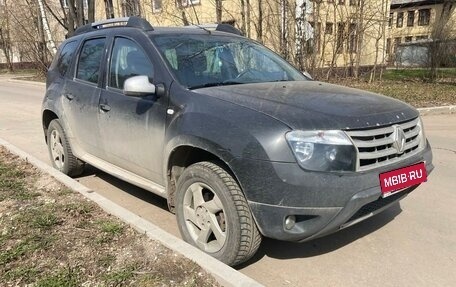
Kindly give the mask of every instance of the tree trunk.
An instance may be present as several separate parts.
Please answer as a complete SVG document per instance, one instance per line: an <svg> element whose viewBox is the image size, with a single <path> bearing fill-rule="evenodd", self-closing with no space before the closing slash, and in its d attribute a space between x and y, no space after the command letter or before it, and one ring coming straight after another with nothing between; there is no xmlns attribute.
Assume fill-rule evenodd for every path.
<svg viewBox="0 0 456 287"><path fill-rule="evenodd" d="M356 52L355 63L354 76L357 80L359 77L359 73L361 57L362 46L363 42L364 30L364 7L365 3L364 0L361 0L359 3L360 6L359 11L359 21L356 30Z"/></svg>
<svg viewBox="0 0 456 287"><path fill-rule="evenodd" d="M10 51L11 45L8 35L4 36L3 31L4 30L0 28L0 43L2 43L2 49L5 56L8 68L9 71L12 72L14 71L13 63L12 62L11 55ZM8 30L6 31L7 35L9 33Z"/></svg>
<svg viewBox="0 0 456 287"><path fill-rule="evenodd" d="M47 37L50 48L52 55L53 56L56 54L57 50L55 43L52 37L51 31L50 30L49 25L45 11L43 3L43 0L38 0L38 3L41 17L43 32L43 37L45 36Z"/></svg>
<svg viewBox="0 0 456 287"><path fill-rule="evenodd" d="M247 31L246 35L249 39L251 35L251 28L250 30L251 21L250 8L251 10L250 0L246 0L246 29Z"/></svg>
<svg viewBox="0 0 456 287"><path fill-rule="evenodd" d="M77 9L77 26L80 27L84 25L85 23L84 6L84 0L77 0L76 11Z"/></svg>
<svg viewBox="0 0 456 287"><path fill-rule="evenodd" d="M261 43L263 43L263 0L258 0L258 11L257 30L257 40Z"/></svg>
<svg viewBox="0 0 456 287"><path fill-rule="evenodd" d="M246 9L245 4L245 0L240 0L241 10L241 30L243 34L243 35L247 35L246 30L246 18L245 11Z"/></svg>
<svg viewBox="0 0 456 287"><path fill-rule="evenodd" d="M216 10L216 20L219 25L222 21L222 0L215 0Z"/></svg>
<svg viewBox="0 0 456 287"><path fill-rule="evenodd" d="M88 0L88 21L89 23L93 23L95 20L95 0Z"/></svg>

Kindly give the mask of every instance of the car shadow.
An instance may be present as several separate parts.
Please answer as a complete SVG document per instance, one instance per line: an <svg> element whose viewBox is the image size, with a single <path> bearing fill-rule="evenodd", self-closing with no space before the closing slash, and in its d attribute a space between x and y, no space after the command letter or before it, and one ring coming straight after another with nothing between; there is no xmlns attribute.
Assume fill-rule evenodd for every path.
<svg viewBox="0 0 456 287"><path fill-rule="evenodd" d="M288 242L275 240L274 239L264 238L262 243L257 253L248 261L236 267L237 270L242 269L260 260L265 256L277 259L283 259L306 258L322 255L339 249L355 241L380 229L391 221L402 212L399 201L386 210L364 221L335 233L303 243Z"/></svg>
<svg viewBox="0 0 456 287"><path fill-rule="evenodd" d="M119 189L139 199L162 209L169 212L169 211L166 199L146 190L131 184L115 177L109 174L90 165L86 164L83 174L77 178L95 176L110 184Z"/></svg>

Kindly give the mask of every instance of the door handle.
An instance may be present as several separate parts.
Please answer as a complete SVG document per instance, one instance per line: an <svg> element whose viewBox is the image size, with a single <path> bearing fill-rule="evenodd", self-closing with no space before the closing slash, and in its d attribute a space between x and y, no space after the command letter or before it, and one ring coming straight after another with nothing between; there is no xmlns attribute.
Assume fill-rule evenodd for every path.
<svg viewBox="0 0 456 287"><path fill-rule="evenodd" d="M99 106L101 110L105 111L106 112L110 111L111 109L111 107L109 105L105 104L100 104Z"/></svg>
<svg viewBox="0 0 456 287"><path fill-rule="evenodd" d="M72 101L74 99L74 95L70 93L67 93L63 95L70 101Z"/></svg>

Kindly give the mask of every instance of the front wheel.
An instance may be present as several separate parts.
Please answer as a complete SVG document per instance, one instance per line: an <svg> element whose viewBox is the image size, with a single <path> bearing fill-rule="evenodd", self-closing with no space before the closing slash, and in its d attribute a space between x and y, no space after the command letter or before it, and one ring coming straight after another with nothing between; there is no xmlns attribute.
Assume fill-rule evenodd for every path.
<svg viewBox="0 0 456 287"><path fill-rule="evenodd" d="M246 200L239 186L232 176L219 166L211 162L201 162L192 165L185 169L177 183L176 214L179 228L184 240L188 242L221 261L231 266L237 265L251 258L256 252L261 242L261 236L254 221Z"/></svg>
<svg viewBox="0 0 456 287"><path fill-rule="evenodd" d="M76 176L80 175L83 171L84 163L82 162L73 155L72 151L63 128L58 119L53 119L50 123L48 127L47 134L47 141L50 157L53 167L57 169L63 173L72 176Z"/></svg>

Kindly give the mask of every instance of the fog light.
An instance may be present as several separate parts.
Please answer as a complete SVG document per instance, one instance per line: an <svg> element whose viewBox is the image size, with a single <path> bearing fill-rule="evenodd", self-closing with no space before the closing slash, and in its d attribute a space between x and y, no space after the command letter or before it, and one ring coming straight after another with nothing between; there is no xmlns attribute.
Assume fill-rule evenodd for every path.
<svg viewBox="0 0 456 287"><path fill-rule="evenodd" d="M287 216L285 220L285 228L288 230L292 229L294 226L296 222L296 217L293 215L289 215L291 216Z"/></svg>

